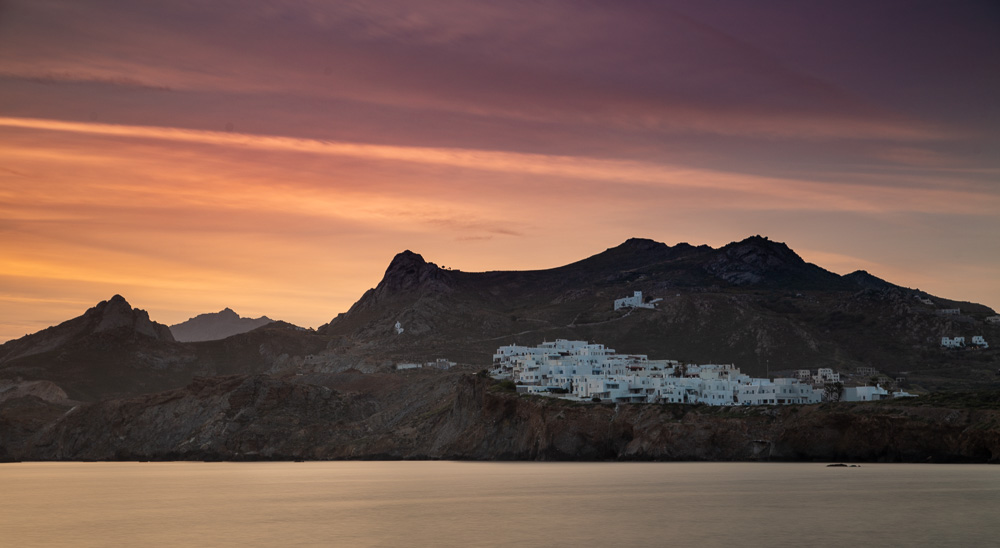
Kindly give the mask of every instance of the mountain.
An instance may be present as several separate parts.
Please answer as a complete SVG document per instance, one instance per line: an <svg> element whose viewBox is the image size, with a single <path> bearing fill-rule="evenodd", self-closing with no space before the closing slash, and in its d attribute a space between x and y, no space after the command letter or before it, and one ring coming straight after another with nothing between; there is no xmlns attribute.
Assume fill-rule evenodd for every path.
<svg viewBox="0 0 1000 548"><path fill-rule="evenodd" d="M514 343L532 345L557 338L597 341L623 352L702 363L734 363L745 372L761 376L784 370L830 367L846 373L858 367L872 367L893 377L908 376L926 388L955 388L992 379L1000 359L994 350L965 353L945 352L940 347L940 337L984 335L1000 344L1000 327L983 322L994 311L979 304L959 303L893 284L861 271L842 276L803 260L785 244L758 235L717 249L683 243L672 246L646 239L634 239L581 261L549 270L472 273L442 269L410 250L399 254L390 263L382 280L347 311L319 329L320 335L339 341L339 349L370 363L428 360L441 357L486 367L497 346ZM653 309L613 310L613 300L631 295L640 290L647 300L658 299ZM960 315L942 315L940 309L961 308Z"/></svg>
<svg viewBox="0 0 1000 548"><path fill-rule="evenodd" d="M733 363L748 374L763 376L800 369L833 368L848 376L859 367L872 367L892 378L905 378L905 386L917 390L957 389L995 384L1000 366L1000 326L983 321L995 312L982 305L955 302L896 285L861 271L841 276L805 261L786 245L757 235L722 247L665 244L638 237L578 262L547 270L472 272L443 269L410 250L393 257L381 281L346 311L315 332L277 321L218 341L178 342L166 328L116 295L77 318L0 346L0 380L51 381L73 400L90 401L182 388L196 376L331 373L352 369L367 372L389 371L397 363L445 358L479 369L489 367L496 347L511 343L531 345L558 338L591 340L623 352L698 363ZM949 351L940 347L941 337L984 335L994 346L986 350ZM641 291L651 308L613 310L614 300ZM223 310L216 317L238 317L235 312ZM871 375L846 379L864 384ZM961 314L941 314L959 307Z"/></svg>
<svg viewBox="0 0 1000 548"><path fill-rule="evenodd" d="M190 342L218 340L250 331L274 321L266 316L258 318L243 318L228 307L219 312L202 314L180 323L172 325L169 328L173 336L177 341Z"/></svg>
<svg viewBox="0 0 1000 548"><path fill-rule="evenodd" d="M167 329L117 295L72 320L0 346L0 459L200 459L349 458L802 460L806 459L1000 462L997 405L1000 327L984 320L995 312L985 306L952 301L893 284L861 270L842 277L805 261L784 244L756 236L718 248L635 239L571 264L547 270L473 273L443 269L408 250L392 259L381 281L349 309L315 332L277 321L218 341L178 342ZM533 345L557 337L601 342L622 352L699 362L732 363L755 376L801 368L835 367L848 382L869 382L869 375L854 375L856 366L874 367L892 377L905 377L909 390L988 389L978 395L957 395L958 400L722 409L672 405L602 406L520 396L476 372L488 367L497 346L513 343ZM989 349L941 349L939 337L983 335L995 346ZM444 358L461 362L454 370L395 371L394 363ZM641 291L648 308L613 309L614 300Z"/></svg>
<svg viewBox="0 0 1000 548"><path fill-rule="evenodd" d="M173 337L168 327L150 320L147 311L133 308L122 296L117 295L87 310L83 315L33 334L0 345L0 377L53 381L73 399L87 400L116 395L133 394L147 389L158 390L164 377L169 376L178 366L192 357Z"/></svg>
<svg viewBox="0 0 1000 548"><path fill-rule="evenodd" d="M146 311L134 308L119 294L107 301L103 301L80 316L34 334L0 345L0 381L50 381L73 400L90 401L163 391L184 386L196 376L264 373L296 368L303 357L326 349L327 342L310 332L283 322L272 322L254 330L217 341L183 343L176 341L167 326L151 321Z"/></svg>
<svg viewBox="0 0 1000 548"><path fill-rule="evenodd" d="M174 338L167 327L150 320L147 311L132 308L122 296L116 295L107 301L103 301L88 310L81 316L16 340L10 341L0 346L0 363L18 358L46 352L62 345L79 339L88 335L104 333L145 337L153 340L172 342Z"/></svg>

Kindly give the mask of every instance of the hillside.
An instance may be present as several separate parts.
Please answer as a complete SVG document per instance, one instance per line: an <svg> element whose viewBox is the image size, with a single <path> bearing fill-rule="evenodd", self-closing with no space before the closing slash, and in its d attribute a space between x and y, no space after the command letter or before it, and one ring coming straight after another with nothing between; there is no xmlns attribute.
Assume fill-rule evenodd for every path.
<svg viewBox="0 0 1000 548"><path fill-rule="evenodd" d="M369 363L447 358L477 365L489 365L493 351L501 344L535 344L557 338L582 339L600 342L624 352L703 363L714 362L734 363L747 373L763 376L768 372L806 368L831 367L847 373L860 366L871 366L893 377L907 376L924 388L950 388L992 382L1000 357L995 350L954 352L940 349L940 337L983 335L1000 343L1000 327L983 322L994 311L982 305L955 302L898 286L861 271L841 276L806 262L785 245L757 236L716 249L684 244L673 246L636 238L584 260L551 270L471 273L442 269L409 250L394 257L380 283L364 294L350 310L319 329L319 334L337 341L343 351ZM613 310L614 299L631 295L640 290L648 300L658 298L655 309ZM945 308L962 308L959 315L939 314ZM404 330L396 334L396 321Z"/></svg>

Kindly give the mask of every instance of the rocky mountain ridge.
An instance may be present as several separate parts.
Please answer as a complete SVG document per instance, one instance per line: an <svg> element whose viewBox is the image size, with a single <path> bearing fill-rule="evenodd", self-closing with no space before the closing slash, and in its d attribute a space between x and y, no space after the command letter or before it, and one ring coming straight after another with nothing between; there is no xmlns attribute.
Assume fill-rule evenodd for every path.
<svg viewBox="0 0 1000 548"><path fill-rule="evenodd" d="M235 335L248 332L275 321L265 316L257 318L242 317L228 307L221 311L214 313L201 314L180 323L168 326L175 340L182 342L193 342L219 340Z"/></svg>
<svg viewBox="0 0 1000 548"><path fill-rule="evenodd" d="M493 350L502 344L534 344L557 338L592 340L626 352L701 363L712 362L734 363L745 372L762 376L769 371L825 367L846 371L869 366L896 377L917 369L939 369L961 361L962 376L984 379L991 366L1000 364L995 353L941 354L939 344L942 336L1000 335L1000 329L983 321L995 312L979 304L959 303L893 284L862 271L841 276L804 261L786 245L756 236L715 249L707 246L669 245L645 239L634 239L581 261L549 270L472 273L442 269L409 250L394 257L381 281L350 309L319 329L320 335L341 341L344 351L372 361L410 361L446 357L470 364L488 364ZM651 310L612 310L613 301L637 291L659 300ZM962 308L960 316L946 316L937 312L947 308Z"/></svg>
<svg viewBox="0 0 1000 548"><path fill-rule="evenodd" d="M680 243L673 246L637 238L575 263L548 270L473 272L443 269L408 250L394 257L379 284L364 294L349 310L315 332L278 322L217 341L178 343L168 330L118 296L101 303L78 318L0 346L0 379L49 380L80 401L180 388L196 375L291 372L381 371L398 363L446 358L478 368L488 367L497 346L514 343L532 345L557 338L591 340L625 352L698 363L733 363L752 376L803 368L831 367L846 373L860 367L872 367L892 378L905 376L918 391L993 383L1000 360L996 350L951 352L940 349L940 337L981 335L1000 342L1000 327L982 321L993 310L969 303L958 303L895 285L862 271L840 276L806 262L785 245L757 236L716 249ZM659 301L650 310L613 310L613 300L638 291ZM939 309L962 308L962 315L941 315Z"/></svg>

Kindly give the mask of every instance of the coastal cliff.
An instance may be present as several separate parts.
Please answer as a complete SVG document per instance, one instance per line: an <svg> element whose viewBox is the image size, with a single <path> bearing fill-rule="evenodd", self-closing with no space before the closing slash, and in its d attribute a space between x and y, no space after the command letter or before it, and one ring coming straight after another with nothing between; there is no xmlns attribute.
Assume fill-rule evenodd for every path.
<svg viewBox="0 0 1000 548"><path fill-rule="evenodd" d="M714 461L797 460L835 460L869 462L1000 462L1000 410L878 403L844 403L807 406L719 407L650 404L616 405L573 403L549 398L518 396L483 376L464 374L367 375L350 372L320 377L278 379L262 375L197 379L185 388L126 400L113 400L78 406L58 417L35 434L7 448L7 457L25 460L124 460L399 459L548 460L710 460Z"/></svg>

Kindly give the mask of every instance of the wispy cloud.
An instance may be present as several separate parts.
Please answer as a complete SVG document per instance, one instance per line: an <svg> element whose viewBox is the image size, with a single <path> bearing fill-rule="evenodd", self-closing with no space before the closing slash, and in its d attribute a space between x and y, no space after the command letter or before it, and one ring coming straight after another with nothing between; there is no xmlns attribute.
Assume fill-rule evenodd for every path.
<svg viewBox="0 0 1000 548"><path fill-rule="evenodd" d="M171 128L88 123L16 118L0 118L1 127L63 132L98 136L156 140L246 150L357 158L373 162L400 162L529 176L699 191L730 192L767 199L769 209L789 208L856 211L933 211L979 213L995 210L1000 199L997 195L971 189L874 186L850 181L836 182L784 179L702 170L632 161L503 152L499 151L392 146ZM305 211L331 211L330 205L319 196L306 194L299 192L258 195L261 200L274 205L296 201L296 207ZM107 162L103 155L34 149L21 154L55 160L60 156L81 164ZM170 195L198 200L199 194L215 192L195 185L170 189ZM725 201L729 208L764 207L759 201ZM256 196L244 193L236 195L224 203L237 205ZM140 186L133 191L155 195L161 191ZM356 195L360 192L346 185L331 184ZM336 200L345 200L341 193Z"/></svg>

